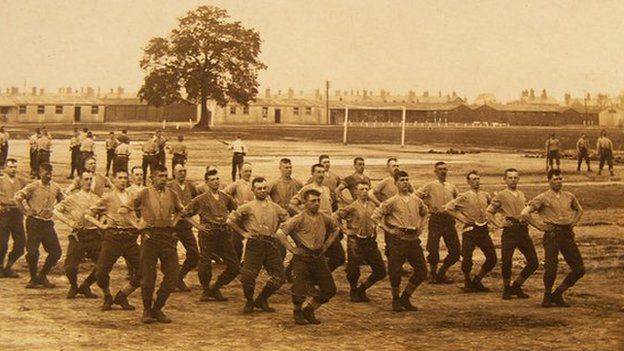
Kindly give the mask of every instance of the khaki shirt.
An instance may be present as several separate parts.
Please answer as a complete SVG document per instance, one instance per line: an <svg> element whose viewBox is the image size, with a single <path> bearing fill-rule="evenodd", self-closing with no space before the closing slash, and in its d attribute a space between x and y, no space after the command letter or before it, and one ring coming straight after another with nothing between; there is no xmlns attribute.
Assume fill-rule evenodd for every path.
<svg viewBox="0 0 624 351"><path fill-rule="evenodd" d="M459 212L464 215L470 224L483 225L487 224L486 210L491 202L491 198L490 194L484 191L480 191L476 192L472 190L469 190L458 195L459 196L446 205L446 210L454 210Z"/></svg>
<svg viewBox="0 0 624 351"><path fill-rule="evenodd" d="M607 137L602 137L602 136L597 139L597 148L600 152L601 149L610 150L614 149L613 148L613 145L611 140Z"/></svg>
<svg viewBox="0 0 624 351"><path fill-rule="evenodd" d="M128 156L129 158L131 151L130 152L130 147L129 145L125 143L120 143L115 149L115 154L118 156Z"/></svg>
<svg viewBox="0 0 624 351"><path fill-rule="evenodd" d="M441 183L438 179L425 184L416 190L415 195L422 199L428 207L429 211L432 213L440 213L444 211L445 205L457 197L459 193L455 185L448 182Z"/></svg>
<svg viewBox="0 0 624 351"><path fill-rule="evenodd" d="M540 215L541 219L547 224L564 225L568 225L572 223L578 211L582 210L581 206L576 197L571 192L563 191L557 193L551 190L547 190L537 196L529 202L529 206Z"/></svg>
<svg viewBox="0 0 624 351"><path fill-rule="evenodd" d="M34 219L35 218L48 221L52 220L54 207L56 203L62 201L65 197L59 185L52 181L49 185L44 185L39 179L27 185L15 194L15 201L18 202L25 201L32 210Z"/></svg>
<svg viewBox="0 0 624 351"><path fill-rule="evenodd" d="M254 237L259 236L274 236L280 224L287 220L289 216L285 209L268 199L262 201L255 199L239 207L228 216L230 220L238 224Z"/></svg>
<svg viewBox="0 0 624 351"><path fill-rule="evenodd" d="M371 201L364 202L356 200L345 207L338 210L337 213L337 217L347 221L347 236L354 236L362 238L371 238L376 236L376 225L372 218L373 213L376 208L375 204Z"/></svg>
<svg viewBox="0 0 624 351"><path fill-rule="evenodd" d="M78 137L75 136L70 139L69 144L70 149L77 148L79 148L81 143L81 142Z"/></svg>
<svg viewBox="0 0 624 351"><path fill-rule="evenodd" d="M67 196L63 201L56 205L56 210L64 214L75 223L74 229L92 229L97 228L95 225L85 219L85 215L90 209L92 205L100 201L100 197L90 191L83 191L79 191Z"/></svg>
<svg viewBox="0 0 624 351"><path fill-rule="evenodd" d="M115 150L118 145L120 145L120 142L115 138L107 138L105 142L105 146L107 150Z"/></svg>
<svg viewBox="0 0 624 351"><path fill-rule="evenodd" d="M378 183L373 187L373 191L377 199L381 202L385 201L398 193L398 189L395 182L394 177L388 176Z"/></svg>
<svg viewBox="0 0 624 351"><path fill-rule="evenodd" d="M0 208L5 207L15 208L15 201L14 197L17 192L26 186L27 182L26 180L16 175L14 178L12 178L5 174L0 177Z"/></svg>
<svg viewBox="0 0 624 351"><path fill-rule="evenodd" d="M158 149L157 145L154 139L152 138L148 140L142 145L142 152L147 155L154 155L157 153Z"/></svg>
<svg viewBox="0 0 624 351"><path fill-rule="evenodd" d="M546 141L545 145L546 151L558 151L560 148L560 143L559 139L555 138L556 139L550 139L550 138Z"/></svg>
<svg viewBox="0 0 624 351"><path fill-rule="evenodd" d="M127 189L120 191L115 189L115 190L106 193L96 202L89 208L92 213L105 216L110 227L115 228L132 228L133 226L129 219L136 220L136 216L134 210L134 204L132 203L133 193ZM124 207L130 211L126 214L119 214L119 208Z"/></svg>
<svg viewBox="0 0 624 351"><path fill-rule="evenodd" d="M210 227L211 225L220 227L225 226L229 213L237 208L235 200L230 196L221 191L217 191L218 198L214 197L212 192L208 191L194 198L184 209L182 213L184 217L189 217L197 214L200 218L200 222Z"/></svg>
<svg viewBox="0 0 624 351"><path fill-rule="evenodd" d="M47 135L43 135L37 139L36 142L37 147L36 145L37 150L40 150L51 151L52 145L51 137L50 139Z"/></svg>
<svg viewBox="0 0 624 351"><path fill-rule="evenodd" d="M252 189L251 182L247 181L243 179L239 179L225 187L223 192L233 197L236 202L239 206L248 202L254 199L254 195Z"/></svg>
<svg viewBox="0 0 624 351"><path fill-rule="evenodd" d="M154 186L149 186L138 193L133 200L135 210L139 211L143 220L147 223L147 228L163 228L174 227L174 218L176 214L182 211L183 207L176 193L167 187L162 190L157 190Z"/></svg>
<svg viewBox="0 0 624 351"><path fill-rule="evenodd" d="M329 234L334 232L337 228L337 223L332 217L322 212L315 214L311 214L307 211L303 211L286 221L281 230L288 236L292 237L298 247L302 246L311 250L318 250L322 248Z"/></svg>
<svg viewBox="0 0 624 351"><path fill-rule="evenodd" d="M427 208L423 201L418 197L412 194L402 196L398 194L383 202L374 212L372 218L377 223L383 223L392 228L417 228L420 224L422 220L428 213ZM418 235L414 236L402 236L401 239L408 240L414 240L418 239Z"/></svg>
<svg viewBox="0 0 624 351"><path fill-rule="evenodd" d="M347 188L353 200L356 196L357 185L362 182L366 183L370 187L371 183L369 177L363 174L355 173L349 176L348 176L341 181L345 188Z"/></svg>
<svg viewBox="0 0 624 351"><path fill-rule="evenodd" d="M99 173L95 173L92 180L91 189L96 195L100 197L107 191L113 188L111 181L105 176ZM66 189L66 193L70 194L74 192L80 191L81 186L80 185L80 177L74 178L70 186Z"/></svg>
<svg viewBox="0 0 624 351"><path fill-rule="evenodd" d="M296 195L303 186L301 182L293 178L286 179L281 177L269 183L268 188L268 193L272 200L274 202L281 206L282 208L287 209L289 204L292 197Z"/></svg>
<svg viewBox="0 0 624 351"><path fill-rule="evenodd" d="M80 147L80 151L83 152L94 152L95 145L95 141L91 138L86 138L81 142Z"/></svg>
<svg viewBox="0 0 624 351"><path fill-rule="evenodd" d="M187 206L189 202L199 194L193 183L187 180L184 181L182 186L178 181L175 180L168 184L168 185L178 196L183 206Z"/></svg>
<svg viewBox="0 0 624 351"><path fill-rule="evenodd" d="M505 189L495 193L489 206L488 211L494 214L501 213L506 217L511 217L520 220L522 219L521 214L526 205L526 199L524 194L521 190L512 191L508 189Z"/></svg>
<svg viewBox="0 0 624 351"><path fill-rule="evenodd" d="M184 143L180 142L176 142L169 147L172 154L177 155L181 155L186 156L187 154L187 147Z"/></svg>

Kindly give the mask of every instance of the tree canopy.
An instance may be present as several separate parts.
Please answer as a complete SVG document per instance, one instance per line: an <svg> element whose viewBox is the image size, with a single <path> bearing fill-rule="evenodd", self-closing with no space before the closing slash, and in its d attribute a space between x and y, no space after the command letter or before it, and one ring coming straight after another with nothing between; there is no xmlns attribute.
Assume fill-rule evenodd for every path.
<svg viewBox="0 0 624 351"><path fill-rule="evenodd" d="M258 74L260 70L266 69L266 65L259 60L261 41L259 33L253 29L245 28L239 21L232 21L225 10L214 6L201 6L178 19L178 27L174 29L165 37L153 37L144 49L144 54L139 66L146 72L143 85L139 91L139 97L151 105L160 106L185 100L201 104L200 120L196 127L209 128L211 116L206 105L207 100L214 100L220 106L224 106L230 101L246 106L258 93Z"/></svg>

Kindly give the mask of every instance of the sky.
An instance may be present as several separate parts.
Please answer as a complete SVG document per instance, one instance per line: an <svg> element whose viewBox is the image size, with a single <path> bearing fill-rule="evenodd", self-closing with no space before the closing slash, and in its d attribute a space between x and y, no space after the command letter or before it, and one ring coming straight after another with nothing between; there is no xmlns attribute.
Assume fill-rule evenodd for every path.
<svg viewBox="0 0 624 351"><path fill-rule="evenodd" d="M399 0L378 1L366 0L231 0L209 1L179 0L90 1L0 0L0 90L11 86L42 87L54 92L60 87L100 87L105 91L119 86L134 92L140 87L144 75L138 64L143 48L151 37L164 36L176 26L177 18L200 5L215 5L227 10L231 17L258 31L263 41L261 59L269 67L259 76L261 88L307 90L323 88L325 80L330 80L331 90L369 89L376 92L383 88L397 94L409 91L452 92L473 99L480 93L492 93L502 101L517 98L523 89L547 90L549 94L561 99L566 91L580 97L584 92L618 94L624 90L624 1L443 1Z"/></svg>

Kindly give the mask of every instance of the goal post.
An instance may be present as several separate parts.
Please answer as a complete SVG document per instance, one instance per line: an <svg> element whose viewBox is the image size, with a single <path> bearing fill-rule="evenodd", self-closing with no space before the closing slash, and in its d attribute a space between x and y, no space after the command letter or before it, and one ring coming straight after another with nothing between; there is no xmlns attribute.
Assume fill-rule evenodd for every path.
<svg viewBox="0 0 624 351"><path fill-rule="evenodd" d="M405 106L391 106L377 107L363 106L345 105L344 109L345 113L343 124L343 144L346 145L348 144L348 136L349 118L349 114L350 110L364 109L369 110L386 110L397 111L397 110L402 112L401 129L400 141L402 149L405 145L406 118L406 112L407 110Z"/></svg>

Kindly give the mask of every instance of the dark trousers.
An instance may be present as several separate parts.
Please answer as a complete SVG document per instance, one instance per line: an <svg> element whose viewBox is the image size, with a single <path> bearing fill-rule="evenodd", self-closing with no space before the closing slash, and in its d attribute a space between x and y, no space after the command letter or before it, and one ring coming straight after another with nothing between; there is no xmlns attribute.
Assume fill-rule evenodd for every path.
<svg viewBox="0 0 624 351"><path fill-rule="evenodd" d="M114 149L107 149L106 154L106 175L108 176L110 170L113 165L113 161L115 158L116 157Z"/></svg>
<svg viewBox="0 0 624 351"><path fill-rule="evenodd" d="M164 148L159 149L159 150L156 155L157 163L159 165L165 166L166 164L166 156Z"/></svg>
<svg viewBox="0 0 624 351"><path fill-rule="evenodd" d="M200 253L198 267L198 274L201 285L205 289L209 288L212 277L212 260L213 254L217 254L223 261L226 266L226 268L218 277L214 285L220 287L228 284L236 278L241 270L240 261L237 257L232 243L231 234L225 227L221 229L214 229L207 232L199 231L199 249Z"/></svg>
<svg viewBox="0 0 624 351"><path fill-rule="evenodd" d="M8 157L8 153L9 147L8 143L7 143L0 145L0 168L4 168Z"/></svg>
<svg viewBox="0 0 624 351"><path fill-rule="evenodd" d="M150 175L153 171L158 162L156 155L154 155L144 154L142 159L143 181L144 185L146 184L146 180L148 175L147 171L149 167L150 173Z"/></svg>
<svg viewBox="0 0 624 351"><path fill-rule="evenodd" d="M80 150L78 146L76 146L70 148L71 152L71 167L70 176L73 177L75 172L80 175L80 165L82 158Z"/></svg>
<svg viewBox="0 0 624 351"><path fill-rule="evenodd" d="M348 258L346 266L346 271L347 279L352 290L357 287L360 276L360 266L367 263L371 268L372 272L363 284L366 289L378 281L382 280L386 275L386 268L380 252L375 238L371 238L363 239L355 237L348 237L347 242L347 250Z"/></svg>
<svg viewBox="0 0 624 351"><path fill-rule="evenodd" d="M520 273L520 276L526 279L538 269L538 259L532 239L530 238L527 225L513 225L515 226L503 228L501 243L502 277L507 280L511 279L513 256L515 250L518 249L524 256L527 263Z"/></svg>
<svg viewBox="0 0 624 351"><path fill-rule="evenodd" d="M151 309L160 310L165 304L171 292L175 290L179 272L179 265L177 251L177 239L173 232L174 228L158 228L154 227L145 229L141 236L142 237L141 246L141 289L144 309L147 310ZM160 260L160 268L163 275L161 284L156 294L156 300L152 303L155 289L157 274L157 264Z"/></svg>
<svg viewBox="0 0 624 351"><path fill-rule="evenodd" d="M242 153L235 152L234 154L233 152L232 163L232 169L231 171L232 181L236 181L236 175L238 171L239 177L244 161L244 154Z"/></svg>
<svg viewBox="0 0 624 351"><path fill-rule="evenodd" d="M118 171L122 171L128 172L128 164L129 160L128 156L124 155L117 155L113 160L113 173L117 172Z"/></svg>
<svg viewBox="0 0 624 351"><path fill-rule="evenodd" d="M199 253L198 244L194 234L193 235L192 227L187 221L178 221L175 230L177 238L183 246L186 252L184 261L179 272L179 279L182 280L192 269L196 268L199 260Z"/></svg>
<svg viewBox="0 0 624 351"><path fill-rule="evenodd" d="M41 245L48 254L41 270L39 274L43 276L47 275L61 257L62 251L54 226L54 222L50 220L43 220L32 217L26 217L26 231L27 235L26 244L26 259L28 263L31 278L35 278L37 274L39 255L39 246Z"/></svg>
<svg viewBox="0 0 624 351"><path fill-rule="evenodd" d="M497 258L495 250L487 225L482 226L472 226L473 229L463 232L462 237L462 262L461 266L462 270L466 276L469 276L473 265L473 251L478 247L483 253L486 259L481 268L483 273L488 273L496 266Z"/></svg>
<svg viewBox="0 0 624 351"><path fill-rule="evenodd" d="M236 232L232 232L231 234L231 238L232 244L237 258L241 263L243 256L243 246L244 248L243 242L244 238L238 233Z"/></svg>
<svg viewBox="0 0 624 351"><path fill-rule="evenodd" d="M320 293L312 298L319 304L326 303L336 294L336 286L331 272L323 255L307 256L294 255L291 261L293 273L292 296L292 301L295 306L301 306L305 300L312 286L318 286Z"/></svg>
<svg viewBox="0 0 624 351"><path fill-rule="evenodd" d="M427 262L432 265L437 265L440 260L439 250L440 244L440 240L442 237L448 252L443 263L447 268L459 261L460 255L460 246L459 237L455 227L455 221L449 214L439 214L435 213L430 215L428 226L428 235L426 248L428 253L427 258Z"/></svg>
<svg viewBox="0 0 624 351"><path fill-rule="evenodd" d="M560 251L563 256L570 269L570 271L562 283L571 288L578 280L584 276L585 270L582 257L574 239L574 231L568 226L556 226L554 230L545 232L543 238L543 245L545 254L544 273L544 285L546 291L551 291L555 281L557 273L558 257Z"/></svg>
<svg viewBox="0 0 624 351"><path fill-rule="evenodd" d="M10 268L24 253L26 240L23 223L23 217L17 208L11 208L0 213L0 269L4 267L4 259L8 251L9 238L13 238L13 246L11 251L8 255L6 267Z"/></svg>
<svg viewBox="0 0 624 351"><path fill-rule="evenodd" d="M137 240L138 235L135 229L128 229L112 228L103 231L102 236L100 253L98 257L96 273L98 286L104 290L108 289L110 285L110 274L116 261L122 256L134 273L129 284L136 288L140 287L141 276L139 268L140 262L140 249Z"/></svg>
<svg viewBox="0 0 624 351"><path fill-rule="evenodd" d="M341 232L336 239L332 243L328 248L325 253L325 258L326 256L328 262L328 266L331 272L334 272L338 268L345 264L346 259L345 252L344 247L343 249L342 242L343 235Z"/></svg>
<svg viewBox="0 0 624 351"><path fill-rule="evenodd" d="M97 263L99 256L101 245L101 236L98 229L90 229L76 231L70 235L68 245L67 252L64 264L65 274L72 286L76 287L78 286L77 281L79 264L85 257L91 260L92 262ZM83 286L90 286L97 281L96 268L94 267L90 274L84 281Z"/></svg>
<svg viewBox="0 0 624 351"><path fill-rule="evenodd" d="M549 151L547 154L547 160L549 168L551 169L553 168L553 164L556 164L558 170L560 167L560 154L558 150L552 150L554 151Z"/></svg>
<svg viewBox="0 0 624 351"><path fill-rule="evenodd" d="M608 149L601 149L599 153L599 170L601 171L606 163L608 166L609 170L613 170L612 150Z"/></svg>
<svg viewBox="0 0 624 351"><path fill-rule="evenodd" d="M175 179L175 175L174 170L176 165L179 164L183 165L186 163L187 159L187 157L183 155L177 154L173 154L171 162L171 171L174 179Z"/></svg>
<svg viewBox="0 0 624 351"><path fill-rule="evenodd" d="M281 287L285 279L283 260L279 248L281 245L276 239L269 237L264 238L249 238L246 243L243 265L241 273L241 279L244 294L247 300L252 300L254 296L255 285L257 277L261 268L264 267L269 275L269 278L265 285L261 294L262 298L266 299Z"/></svg>
<svg viewBox="0 0 624 351"><path fill-rule="evenodd" d="M38 165L37 160L38 156L38 152L36 149L32 149L31 147L29 155L30 157L30 166L31 174L32 176L36 176L38 169Z"/></svg>
<svg viewBox="0 0 624 351"><path fill-rule="evenodd" d="M426 263L420 240L416 240L410 241L406 240L402 240L392 235L386 234L386 240L388 263L388 273L390 281L392 287L400 287L402 276L402 270L403 264L407 261L413 268L413 272L409 279L409 283L415 286L419 286L426 278L427 274L427 270Z"/></svg>
<svg viewBox="0 0 624 351"><path fill-rule="evenodd" d="M578 157L577 166L577 170L580 171L581 167L583 161L585 161L587 166L587 169L590 170L590 160L589 153L588 149L584 148L583 148L578 151L577 159Z"/></svg>

